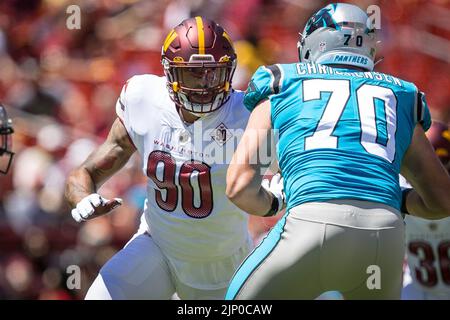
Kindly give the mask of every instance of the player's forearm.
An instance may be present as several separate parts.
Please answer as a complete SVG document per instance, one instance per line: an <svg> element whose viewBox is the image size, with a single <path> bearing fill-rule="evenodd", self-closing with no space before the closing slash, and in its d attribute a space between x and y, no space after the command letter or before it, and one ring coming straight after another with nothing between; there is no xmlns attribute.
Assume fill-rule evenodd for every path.
<svg viewBox="0 0 450 320"><path fill-rule="evenodd" d="M437 157L433 148L426 136L421 125L417 123L410 146L405 154L402 162L401 173L414 188L414 190L408 194L406 201L406 206L409 213L416 216L428 219L438 219L446 217L450 215L450 178L447 171Z"/></svg>
<svg viewBox="0 0 450 320"><path fill-rule="evenodd" d="M445 218L450 216L450 196L446 195L438 197L434 200L430 200L426 201L414 190L408 194L406 201L406 207L410 215L432 220Z"/></svg>
<svg viewBox="0 0 450 320"><path fill-rule="evenodd" d="M89 156L79 168L71 172L66 182L65 196L68 203L73 207L85 197L96 192L103 184L124 166L136 150L129 139L125 128L120 121L116 119L105 142L101 145L93 152Z"/></svg>
<svg viewBox="0 0 450 320"><path fill-rule="evenodd" d="M270 211L273 198L274 197L262 188L257 191L251 190L246 190L237 194L229 196L229 199L238 207L249 214L259 216L264 216Z"/></svg>
<svg viewBox="0 0 450 320"><path fill-rule="evenodd" d="M71 172L66 181L65 190L65 198L71 208L74 208L82 199L91 194L96 192L97 188L93 180L88 171L85 168L81 167Z"/></svg>
<svg viewBox="0 0 450 320"><path fill-rule="evenodd" d="M231 166L227 178L227 184L226 195L232 202L242 210L250 214L258 216L263 216L267 214L271 208L273 197L272 195L261 187L261 182L253 176L255 174L252 170L244 171L239 171Z"/></svg>

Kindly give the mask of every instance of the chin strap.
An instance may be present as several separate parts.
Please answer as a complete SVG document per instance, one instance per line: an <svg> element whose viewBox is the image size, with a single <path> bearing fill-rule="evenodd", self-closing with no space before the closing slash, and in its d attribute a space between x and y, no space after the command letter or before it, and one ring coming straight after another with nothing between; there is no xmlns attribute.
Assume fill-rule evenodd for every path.
<svg viewBox="0 0 450 320"><path fill-rule="evenodd" d="M376 62L375 60L374 67L376 66L376 65L384 60L384 57L380 57Z"/></svg>

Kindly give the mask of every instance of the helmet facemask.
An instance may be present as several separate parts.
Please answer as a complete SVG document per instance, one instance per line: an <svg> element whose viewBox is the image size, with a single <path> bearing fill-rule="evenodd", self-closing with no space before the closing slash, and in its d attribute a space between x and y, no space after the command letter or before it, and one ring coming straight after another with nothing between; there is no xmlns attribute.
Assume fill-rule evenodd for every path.
<svg viewBox="0 0 450 320"><path fill-rule="evenodd" d="M166 59L163 62L165 73L168 80L168 87L171 97L178 106L195 115L202 116L217 110L228 100L231 87L231 82L236 66L235 61L219 62L214 62L213 56L207 55L202 56L198 55L194 55L195 56L190 58L196 62L172 62ZM201 59L205 60L205 62L197 62Z"/></svg>
<svg viewBox="0 0 450 320"><path fill-rule="evenodd" d="M162 48L162 62L167 81L167 85L170 96L178 107L196 116L201 117L217 110L226 103L230 96L232 79L236 66L236 54L230 37L222 27L213 21L203 17L198 16L185 20L171 31L167 36Z"/></svg>

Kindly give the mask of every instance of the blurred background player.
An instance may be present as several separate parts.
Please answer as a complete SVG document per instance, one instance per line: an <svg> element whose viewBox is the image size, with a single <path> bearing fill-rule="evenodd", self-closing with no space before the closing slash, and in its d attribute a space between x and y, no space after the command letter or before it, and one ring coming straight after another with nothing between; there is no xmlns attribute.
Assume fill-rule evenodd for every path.
<svg viewBox="0 0 450 320"><path fill-rule="evenodd" d="M11 166L14 154L11 149L12 147L12 141L11 136L14 131L12 126L12 122L10 118L9 118L3 105L0 104L0 173L7 174Z"/></svg>
<svg viewBox="0 0 450 320"><path fill-rule="evenodd" d="M124 86L116 107L117 117L106 141L77 169L67 179L66 196L73 209L71 214L78 223L107 213L122 203L120 199L107 200L96 192L102 184L122 167L136 150L141 155L142 169L148 178L147 197L140 230L123 249L107 262L87 293L86 299L168 299L176 292L181 299L223 299L228 282L237 266L251 249L251 240L247 230L247 216L225 197L225 178L229 160L225 157L231 142L231 156L236 144L234 130L245 128L249 114L243 105L243 92L232 90L231 83L236 64L236 56L231 39L221 26L210 20L197 16L183 21L167 35L162 48L162 60L165 76L145 75L134 76ZM217 159L217 153L224 154Z"/></svg>
<svg viewBox="0 0 450 320"><path fill-rule="evenodd" d="M404 273L403 282L402 299L407 300L437 300L439 299L450 300L450 218L431 221L409 215L405 215L406 230L406 246L407 260L408 264ZM433 124L427 132L427 136L434 148L437 155L446 169L450 172L450 134L448 125L434 120ZM403 179L401 179L401 186L408 188L412 187Z"/></svg>
<svg viewBox="0 0 450 320"><path fill-rule="evenodd" d="M373 72L377 37L366 13L355 5L338 3L326 6L313 15L307 23L298 44L300 64L279 64L259 68L249 85L244 100L246 107L252 111L247 128L230 165L227 176L227 195L240 208L251 214L257 215L268 212L278 203L276 199L259 186L261 164L251 165L273 129L278 131L277 157L284 181L287 203L287 212L265 239L243 263L233 277L226 299L313 299L326 291L337 290L347 299L400 299L404 250L404 222L399 210L402 206L410 214L431 219L439 219L450 215L450 180L424 133L431 124L430 114L423 94L413 84L389 75ZM417 191L402 194L398 180L400 169ZM380 269L378 283L372 288L367 284L373 265Z"/></svg>

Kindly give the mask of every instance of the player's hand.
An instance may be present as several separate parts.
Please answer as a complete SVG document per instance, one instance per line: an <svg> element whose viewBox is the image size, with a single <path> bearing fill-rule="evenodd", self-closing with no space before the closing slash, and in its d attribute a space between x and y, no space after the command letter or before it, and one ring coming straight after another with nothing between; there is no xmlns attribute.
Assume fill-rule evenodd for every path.
<svg viewBox="0 0 450 320"><path fill-rule="evenodd" d="M284 205L285 198L283 184L283 179L280 173L278 173L273 176L271 180L267 179L263 179L261 185L265 190L273 194L273 196L277 198L279 206L278 207L277 213L281 211L283 209Z"/></svg>
<svg viewBox="0 0 450 320"><path fill-rule="evenodd" d="M73 219L78 222L85 221L108 213L114 209L122 204L122 199L116 198L109 200L105 198L98 194L94 193L87 196L80 201L77 205L71 212Z"/></svg>

